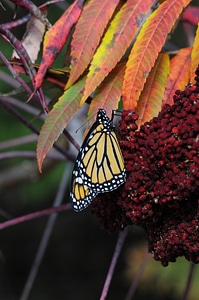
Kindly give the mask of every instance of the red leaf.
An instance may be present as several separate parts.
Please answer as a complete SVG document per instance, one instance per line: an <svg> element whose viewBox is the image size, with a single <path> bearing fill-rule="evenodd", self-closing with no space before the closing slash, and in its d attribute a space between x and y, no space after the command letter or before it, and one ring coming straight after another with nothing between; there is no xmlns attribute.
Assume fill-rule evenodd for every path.
<svg viewBox="0 0 199 300"><path fill-rule="evenodd" d="M168 35L183 9L191 0L167 0L160 5L156 11L154 11L144 24L141 30L133 47L127 64L127 68L125 74L123 89L123 105L124 109L128 109L135 110L136 104L139 98L140 94L143 89L145 83L151 69L154 65L156 59L166 40L167 35Z"/></svg>
<svg viewBox="0 0 199 300"><path fill-rule="evenodd" d="M96 91L89 108L89 112L88 115L91 116L97 113L99 108L102 108L106 110L108 116L111 117L112 113L112 110L116 110L118 108L118 104L120 100L121 96L122 84L124 75L125 67L126 63L119 63L105 79Z"/></svg>
<svg viewBox="0 0 199 300"><path fill-rule="evenodd" d="M196 31L195 37L194 40L193 47L191 55L191 59L190 76L190 82L194 82L195 75L196 77L195 71L198 66L199 62L199 26Z"/></svg>
<svg viewBox="0 0 199 300"><path fill-rule="evenodd" d="M154 67L152 69L147 80L138 102L138 104L135 112L139 115L139 119L136 122L138 126L148 121L154 117L157 116L161 109L164 95L165 88L169 71L169 57L167 53L164 53L159 55Z"/></svg>
<svg viewBox="0 0 199 300"><path fill-rule="evenodd" d="M107 0L101 1L97 0L93 0L88 3L84 8L76 26L72 39L71 46L71 70L69 79L67 83L66 88L67 88L73 83L74 83L87 67L91 60L102 35L115 9L119 2L119 0Z"/></svg>
<svg viewBox="0 0 199 300"><path fill-rule="evenodd" d="M170 66L170 73L168 77L167 84L165 92L163 104L167 103L171 105L173 104L173 97L177 89L184 89L185 85L189 83L189 77L191 58L191 48L186 48L179 50L177 55L176 56L172 58Z"/></svg>
<svg viewBox="0 0 199 300"><path fill-rule="evenodd" d="M132 42L140 28L142 24L147 17L153 3L153 0L128 0L117 13L114 17L104 36L102 41L100 45L95 53L88 72L84 94L81 101L80 106L84 103L89 95L99 86L106 76L107 76L120 60Z"/></svg>
<svg viewBox="0 0 199 300"><path fill-rule="evenodd" d="M72 27L77 21L80 15L82 7L84 0L76 0L63 14L58 20L47 32L45 36L44 42L44 46L42 60L38 71L35 78L35 89L37 89L42 85L43 79L45 75L47 70L52 64L64 45Z"/></svg>
<svg viewBox="0 0 199 300"><path fill-rule="evenodd" d="M48 115L43 125L38 139L37 150L37 158L39 171L41 172L42 166L43 161L47 154L50 150L57 139L71 119L74 115L74 113L78 110L79 102L81 98L81 94L85 84L85 79L82 79L75 84L70 88L60 97L58 101Z"/></svg>

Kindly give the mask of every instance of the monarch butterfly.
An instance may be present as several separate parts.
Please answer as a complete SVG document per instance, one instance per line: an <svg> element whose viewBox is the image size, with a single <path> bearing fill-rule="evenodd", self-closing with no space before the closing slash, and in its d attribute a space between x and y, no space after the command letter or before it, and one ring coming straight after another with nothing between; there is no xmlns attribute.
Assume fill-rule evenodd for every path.
<svg viewBox="0 0 199 300"><path fill-rule="evenodd" d="M100 193L110 192L116 189L125 182L126 176L123 158L117 138L114 130L115 126L113 124L113 114L111 119L106 115L106 111L102 109L99 109L96 120L89 131L81 147L75 163L72 175L71 191L70 194L71 204L74 210L78 212L86 208L96 196Z"/></svg>

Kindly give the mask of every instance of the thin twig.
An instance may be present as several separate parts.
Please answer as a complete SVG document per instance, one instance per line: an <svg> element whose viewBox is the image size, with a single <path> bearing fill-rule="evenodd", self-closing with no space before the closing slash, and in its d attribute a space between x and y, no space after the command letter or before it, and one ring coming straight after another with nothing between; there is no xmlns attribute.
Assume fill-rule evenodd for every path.
<svg viewBox="0 0 199 300"><path fill-rule="evenodd" d="M27 127L32 131L38 135L39 135L39 130L34 126L27 120L17 111L2 98L4 97L0 97L0 104L3 106L10 112L14 115L15 115L18 120L19 120ZM53 147L57 150L67 158L71 161L74 161L75 159L75 157L71 154L68 152L64 150L59 146L55 143L54 143Z"/></svg>
<svg viewBox="0 0 199 300"><path fill-rule="evenodd" d="M12 21L10 22L4 23L4 27L9 30L11 30L22 25L26 23L30 20L31 16L30 12L29 14L28 14L25 16L17 20Z"/></svg>
<svg viewBox="0 0 199 300"><path fill-rule="evenodd" d="M49 21L46 17L40 10L32 1L28 0L9 0L11 1L16 5L22 6L23 7L27 10L34 16L37 18L49 28L51 27L51 23Z"/></svg>
<svg viewBox="0 0 199 300"><path fill-rule="evenodd" d="M8 151L10 152L0 153L0 160L8 159L13 158L17 158L15 157L22 158L36 158L36 152L34 151ZM52 159L62 161L66 159L67 158L63 155L58 153L48 153L47 157Z"/></svg>
<svg viewBox="0 0 199 300"><path fill-rule="evenodd" d="M22 136L24 137L14 138L10 140L1 141L0 144L0 150L2 150L12 147L20 146L26 144L33 143L31 142L36 142L38 137L36 134L29 134L31 135Z"/></svg>
<svg viewBox="0 0 199 300"><path fill-rule="evenodd" d="M19 56L30 79L34 87L34 77L36 74L36 72L34 68L30 58L26 50L22 44L9 30L4 27L4 25L0 25L0 32L1 34L5 39L8 42L13 46Z"/></svg>
<svg viewBox="0 0 199 300"><path fill-rule="evenodd" d="M0 230L2 230L6 228L14 226L24 222L30 221L30 220L34 219L48 215L52 214L53 213L60 212L71 209L71 207L70 203L69 203L62 205L58 207L54 207L43 210L36 212L32 213L22 216L0 223Z"/></svg>
<svg viewBox="0 0 199 300"><path fill-rule="evenodd" d="M17 89L21 86L20 85L13 76L12 76L4 71L0 70L0 79L2 83L1 84L4 82L15 89ZM3 63L0 63L0 67L4 65ZM7 93L0 93L0 95L4 95Z"/></svg>
<svg viewBox="0 0 199 300"><path fill-rule="evenodd" d="M20 84L29 95L33 94L32 93L32 91L28 85L17 73L13 67L3 54L0 50L0 58L3 62L12 75Z"/></svg>
<svg viewBox="0 0 199 300"><path fill-rule="evenodd" d="M10 30L20 26L28 22L30 19L32 15L29 12L27 15L19 19L6 23L4 23L5 28L9 29ZM39 9L45 8L51 4L57 3L65 0L51 0L53 1L48 1L43 4L39 6Z"/></svg>
<svg viewBox="0 0 199 300"><path fill-rule="evenodd" d="M34 87L34 80L36 73L36 72L29 56L26 50L21 42L6 28L1 23L0 28L0 33L4 39L12 45L16 51L20 58L29 77L33 87ZM43 93L42 88L40 88L36 91L31 93L29 98L32 98L34 95L37 96L38 101L41 105L45 112L47 112L49 111L44 94Z"/></svg>
<svg viewBox="0 0 199 300"><path fill-rule="evenodd" d="M27 300L29 296L36 277L43 258L49 241L50 237L52 231L58 214L56 213L55 213L50 215L44 231L34 260L28 277L25 285L21 295L20 300ZM68 163L66 167L64 173L54 202L53 207L57 207L60 206L64 196L65 190L69 177L69 172L68 170L69 166Z"/></svg>
<svg viewBox="0 0 199 300"><path fill-rule="evenodd" d="M9 96L0 96L0 100L2 100L11 105L21 109L22 110L29 113L35 117L37 117L37 116L42 120L46 119L45 118L45 114L42 114L40 110L34 107L29 104L27 105L26 101L25 103L21 101L16 99L16 98Z"/></svg>
<svg viewBox="0 0 199 300"><path fill-rule="evenodd" d="M181 300L187 300L188 298L188 296L190 289L193 277L193 273L196 267L196 265L192 263L190 263L190 267L188 276L187 281L187 285L186 283L185 289L182 296Z"/></svg>
<svg viewBox="0 0 199 300"><path fill-rule="evenodd" d="M105 300L107 295L111 280L116 266L117 261L124 243L127 233L128 229L126 228L121 232L119 233L118 238L114 252L112 259L107 275L103 289L101 295L100 300Z"/></svg>

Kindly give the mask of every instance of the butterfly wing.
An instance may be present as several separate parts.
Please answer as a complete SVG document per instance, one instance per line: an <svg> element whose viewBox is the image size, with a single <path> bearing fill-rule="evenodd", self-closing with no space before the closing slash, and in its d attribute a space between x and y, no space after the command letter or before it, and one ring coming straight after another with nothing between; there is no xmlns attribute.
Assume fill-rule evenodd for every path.
<svg viewBox="0 0 199 300"><path fill-rule="evenodd" d="M96 122L93 125L85 139L79 153L74 167L72 179L72 186L70 196L72 205L75 211L80 211L86 208L99 193L110 192L113 190L118 188L124 182L126 177L125 172L124 163L122 155L112 122L106 115L104 110L99 110Z"/></svg>

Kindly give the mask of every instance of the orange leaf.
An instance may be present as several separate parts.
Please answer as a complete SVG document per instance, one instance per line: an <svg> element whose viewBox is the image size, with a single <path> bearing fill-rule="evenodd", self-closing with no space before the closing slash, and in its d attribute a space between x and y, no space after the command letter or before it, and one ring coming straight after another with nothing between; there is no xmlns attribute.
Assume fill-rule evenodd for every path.
<svg viewBox="0 0 199 300"><path fill-rule="evenodd" d="M88 3L84 8L76 26L72 39L71 46L71 70L69 79L67 83L66 88L73 84L86 68L90 62L106 26L120 0L107 0L101 1L97 0L93 0Z"/></svg>
<svg viewBox="0 0 199 300"><path fill-rule="evenodd" d="M161 109L162 103L164 96L165 87L167 82L167 78L169 73L169 57L167 53L164 53L159 55L157 60L148 77L146 83L139 99L138 104L135 111L139 116L139 118L136 123L139 126L144 123L148 121L154 117L157 116Z"/></svg>
<svg viewBox="0 0 199 300"><path fill-rule="evenodd" d="M177 55L171 59L170 69L170 73L167 82L167 84L165 92L163 104L167 103L171 105L173 104L173 97L177 89L184 89L185 85L189 83L189 77L191 58L191 48L185 48L180 50L179 50Z"/></svg>
<svg viewBox="0 0 199 300"><path fill-rule="evenodd" d="M38 71L35 77L35 89L37 89L42 85L43 79L45 75L47 70L53 63L55 59L63 47L69 34L72 27L77 21L80 15L82 7L84 0L76 0L63 14L58 20L47 32L44 39L44 46L42 58L40 66Z"/></svg>
<svg viewBox="0 0 199 300"><path fill-rule="evenodd" d="M167 0L160 5L157 10L152 13L144 24L131 51L125 74L123 89L123 105L124 109L128 109L135 110L136 104L143 88L150 71L153 66L158 55L161 49L165 42L167 35L171 30L175 22L179 16L183 9L191 0Z"/></svg>
<svg viewBox="0 0 199 300"><path fill-rule="evenodd" d="M41 172L43 160L52 147L54 143L62 132L73 116L77 111L79 106L79 102L81 98L81 94L85 84L85 79L81 79L83 80L79 81L70 88L60 97L58 101L48 115L43 125L38 139L37 150L37 158L39 171Z"/></svg>
<svg viewBox="0 0 199 300"><path fill-rule="evenodd" d="M117 65L105 79L96 91L89 108L89 112L88 115L91 116L97 113L99 108L102 108L106 110L108 116L111 117L112 113L112 110L116 110L118 107L118 102L120 101L121 95L122 84L124 75L125 67L126 63L121 63Z"/></svg>
<svg viewBox="0 0 199 300"><path fill-rule="evenodd" d="M151 6L154 2L153 0L130 0L126 2L115 16L109 27L106 32L103 39L94 56L87 76L86 85L83 97L81 101L80 106L85 102L87 98L105 78L116 65L120 60L125 53L127 49L130 45L141 25L147 14L150 10Z"/></svg>
<svg viewBox="0 0 199 300"><path fill-rule="evenodd" d="M196 75L195 72L197 67L199 63L199 25L196 31L195 39L194 40L193 47L191 55L191 59L190 76L190 82L194 82L195 81L194 79Z"/></svg>

